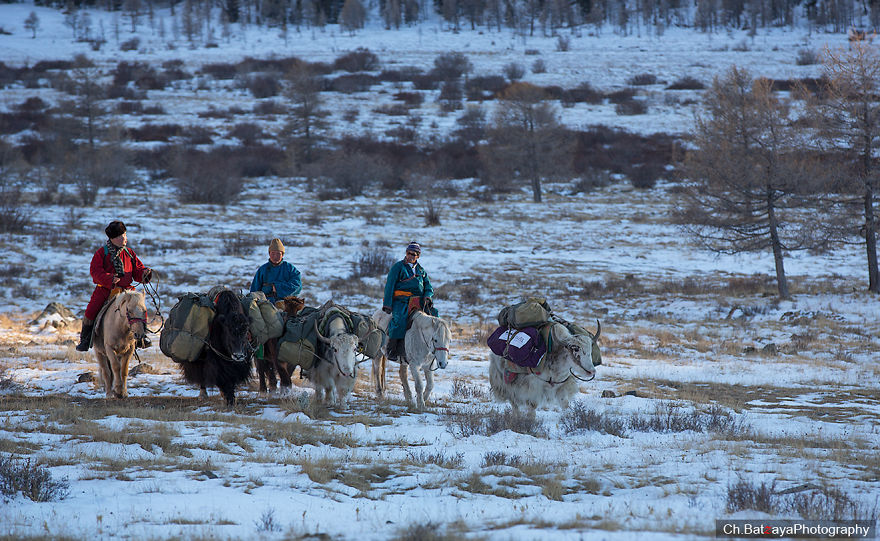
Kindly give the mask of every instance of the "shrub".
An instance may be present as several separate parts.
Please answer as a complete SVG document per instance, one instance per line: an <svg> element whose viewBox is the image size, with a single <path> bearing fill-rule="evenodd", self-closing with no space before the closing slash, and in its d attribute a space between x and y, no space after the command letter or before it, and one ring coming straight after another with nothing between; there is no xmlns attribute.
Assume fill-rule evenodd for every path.
<svg viewBox="0 0 880 541"><path fill-rule="evenodd" d="M375 108L374 112L390 116L407 116L409 113L409 108L402 104L384 104Z"/></svg>
<svg viewBox="0 0 880 541"><path fill-rule="evenodd" d="M569 51L570 47L570 38L566 36L562 35L558 35L556 43L556 50L560 52L564 52Z"/></svg>
<svg viewBox="0 0 880 541"><path fill-rule="evenodd" d="M218 80L225 79L234 79L238 71L236 65L228 63L212 63L203 65L200 72L204 74L209 75L213 78Z"/></svg>
<svg viewBox="0 0 880 541"><path fill-rule="evenodd" d="M466 91L467 99L472 101L477 100L481 101L487 99L493 99L495 95L507 87L508 82L503 76L496 75L494 76L477 76L470 79L466 82Z"/></svg>
<svg viewBox="0 0 880 541"><path fill-rule="evenodd" d="M810 49L799 49L796 59L796 64L800 66L809 65L813 65L819 63L819 56L814 50Z"/></svg>
<svg viewBox="0 0 880 541"><path fill-rule="evenodd" d="M377 84L379 81L378 77L364 73L353 73L340 76L329 82L327 90L335 91L345 93L364 92L368 91L373 84Z"/></svg>
<svg viewBox="0 0 880 541"><path fill-rule="evenodd" d="M668 90L701 90L705 89L705 85L701 82L693 77L689 76L685 76L685 77L678 79L670 85L665 88Z"/></svg>
<svg viewBox="0 0 880 541"><path fill-rule="evenodd" d="M627 174L632 182L633 187L640 189L649 189L654 187L658 179L662 177L665 172L665 168L656 164L642 164L644 165L632 166L628 169Z"/></svg>
<svg viewBox="0 0 880 541"><path fill-rule="evenodd" d="M278 95L280 89L280 85L275 77L267 75L256 75L248 78L245 85L254 97L258 99L263 99Z"/></svg>
<svg viewBox="0 0 880 541"><path fill-rule="evenodd" d="M255 144L260 139L264 137L264 133L258 125L248 122L236 124L229 132L227 136L239 139L242 143L247 146Z"/></svg>
<svg viewBox="0 0 880 541"><path fill-rule="evenodd" d="M547 69L546 64L543 59L539 58L532 63L531 71L535 74L539 74L546 73Z"/></svg>
<svg viewBox="0 0 880 541"><path fill-rule="evenodd" d="M587 81L572 89L565 90L562 97L560 98L563 103L567 101L573 103L582 102L592 104L597 104L602 103L604 97L602 93L592 88L592 87Z"/></svg>
<svg viewBox="0 0 880 541"><path fill-rule="evenodd" d="M635 95L635 90L631 88L626 88L619 90L615 91L607 95L609 102L616 104L632 100Z"/></svg>
<svg viewBox="0 0 880 541"><path fill-rule="evenodd" d="M633 86L641 86L652 85L657 83L657 78L655 75L648 73L643 73L632 76L626 83Z"/></svg>
<svg viewBox="0 0 880 541"><path fill-rule="evenodd" d="M439 209L435 207L433 199L428 199L426 203L425 216L425 225L429 227L432 226L437 226L441 225L440 213Z"/></svg>
<svg viewBox="0 0 880 541"><path fill-rule="evenodd" d="M447 80L460 78L463 74L471 72L474 67L467 56L462 53L453 52L444 53L435 58L432 73L440 79Z"/></svg>
<svg viewBox="0 0 880 541"><path fill-rule="evenodd" d="M641 100L630 99L616 104L615 109L616 114L621 115L639 115L647 113L647 106L645 102Z"/></svg>
<svg viewBox="0 0 880 541"><path fill-rule="evenodd" d="M69 494L69 484L66 479L58 481L52 479L51 474L47 468L37 463L33 463L30 458L23 460L12 457L0 457L0 493L9 496L13 496L19 492L24 496L36 502L45 502L61 500Z"/></svg>
<svg viewBox="0 0 880 541"><path fill-rule="evenodd" d="M169 142L171 138L181 135L183 130L180 125L172 124L146 124L138 128L129 128L127 131L128 138L134 141L148 141Z"/></svg>
<svg viewBox="0 0 880 541"><path fill-rule="evenodd" d="M286 106L279 102L274 100L265 100L257 102L254 106L253 113L261 115L270 115L285 114L289 111Z"/></svg>
<svg viewBox="0 0 880 541"><path fill-rule="evenodd" d="M727 497L727 508L728 512L733 513L743 510L750 510L763 512L773 514L777 508L776 504L774 500L775 482L769 486L764 482L758 485L740 478L735 484L728 486Z"/></svg>
<svg viewBox="0 0 880 541"><path fill-rule="evenodd" d="M228 256L246 257L252 255L255 248L261 244L261 240L256 236L239 232L222 236L222 244L221 255Z"/></svg>
<svg viewBox="0 0 880 541"><path fill-rule="evenodd" d="M385 248L377 246L364 247L365 248L359 252L356 260L353 264L352 278L384 276L396 260Z"/></svg>
<svg viewBox="0 0 880 541"><path fill-rule="evenodd" d="M443 78L432 71L426 74L413 76L412 80L414 88L418 90L434 90L438 88Z"/></svg>
<svg viewBox="0 0 880 541"><path fill-rule="evenodd" d="M333 66L334 70L341 70L350 72L371 71L379 70L380 62L378 56L365 48L360 47L353 51L345 54L339 57L334 61Z"/></svg>
<svg viewBox="0 0 880 541"><path fill-rule="evenodd" d="M120 50L125 51L136 51L139 47L140 43L140 39L138 37L134 37L125 41L120 44Z"/></svg>
<svg viewBox="0 0 880 541"><path fill-rule="evenodd" d="M360 195L371 182L385 183L387 178L391 176L390 168L374 156L358 151L351 152L341 151L330 157L325 164L323 173L332 188L350 196Z"/></svg>
<svg viewBox="0 0 880 541"><path fill-rule="evenodd" d="M542 421L537 419L534 411L522 412L513 408L509 408L501 412L490 410L480 410L473 408L450 408L441 417L454 434L461 437L468 437L472 435L482 435L487 436L506 430L538 437L547 437L547 430Z"/></svg>
<svg viewBox="0 0 880 541"><path fill-rule="evenodd" d="M502 70L505 76L511 81L517 81L521 79L525 74L525 68L521 64L514 62L505 65Z"/></svg>
<svg viewBox="0 0 880 541"><path fill-rule="evenodd" d="M141 114L143 111L143 106L142 102L138 101L120 101L117 106L117 111L121 114Z"/></svg>
<svg viewBox="0 0 880 541"><path fill-rule="evenodd" d="M33 213L24 207L21 188L11 181L8 173L0 171L2 182L0 185L0 232L11 233L22 233L30 226L31 218Z"/></svg>
<svg viewBox="0 0 880 541"><path fill-rule="evenodd" d="M625 436L626 423L622 420L598 413L598 412L587 407L586 404L580 401L576 401L569 406L563 413L560 420L563 430L568 434L585 430L595 431L621 437Z"/></svg>
<svg viewBox="0 0 880 541"><path fill-rule="evenodd" d="M171 171L176 180L176 186L179 200L184 203L207 203L224 205L232 201L239 196L243 188L243 182L240 170L235 161L222 148L209 154L193 151L179 153L171 167Z"/></svg>
<svg viewBox="0 0 880 541"><path fill-rule="evenodd" d="M399 92L393 95L395 100L402 101L406 105L410 107L418 107L423 103L424 99L424 95L419 92Z"/></svg>

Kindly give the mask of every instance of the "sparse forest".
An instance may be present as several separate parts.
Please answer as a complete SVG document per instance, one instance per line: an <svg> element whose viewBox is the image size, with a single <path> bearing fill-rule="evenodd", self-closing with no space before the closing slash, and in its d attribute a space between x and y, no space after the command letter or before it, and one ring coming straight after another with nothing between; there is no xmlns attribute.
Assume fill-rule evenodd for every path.
<svg viewBox="0 0 880 541"><path fill-rule="evenodd" d="M102 1L0 4L0 503L0 538L451 539L716 538L714 519L753 517L835 521L877 519L880 322L876 245L880 139L877 2L674 2L439 0ZM357 364L352 392L337 406L320 403L300 368L285 391L262 392L253 378L235 388L237 403L228 408L210 385L205 400L158 347L140 349L129 371L127 399L107 400L94 355L74 349L90 290L89 264L110 219L127 223L129 244L155 273L144 315L127 316L156 334L180 296L221 286L246 291L273 238L283 239L284 259L302 271L302 295L310 308L330 301L367 315L381 307L386 275L414 239L434 288L434 306L449 325L448 364L433 371L436 385L423 411L407 404L397 364L389 363L385 396L375 392L371 363ZM500 309L528 296L545 297L555 316L600 334L595 379L577 378L572 402L558 409L511 408L492 399L487 340L498 327Z"/></svg>

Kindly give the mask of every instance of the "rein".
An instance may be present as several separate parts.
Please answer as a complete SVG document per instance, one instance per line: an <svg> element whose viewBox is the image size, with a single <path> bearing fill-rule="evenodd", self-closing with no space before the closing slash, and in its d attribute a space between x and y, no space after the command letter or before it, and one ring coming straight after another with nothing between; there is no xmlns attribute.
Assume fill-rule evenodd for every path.
<svg viewBox="0 0 880 541"><path fill-rule="evenodd" d="M150 283L142 283L145 294L150 298L155 310L155 314L160 318L160 326L155 330L150 329L145 325L145 330L150 333L157 334L164 328L164 318L161 313L161 298L158 293L158 277L156 272L152 272L153 276ZM154 280L157 284L153 284Z"/></svg>

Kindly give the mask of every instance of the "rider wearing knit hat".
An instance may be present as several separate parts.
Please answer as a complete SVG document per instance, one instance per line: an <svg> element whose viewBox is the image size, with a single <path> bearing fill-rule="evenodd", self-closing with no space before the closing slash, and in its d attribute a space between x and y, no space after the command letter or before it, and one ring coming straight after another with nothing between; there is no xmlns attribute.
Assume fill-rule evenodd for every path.
<svg viewBox="0 0 880 541"><path fill-rule="evenodd" d="M421 245L413 240L407 246L404 259L395 263L391 268L386 280L383 303L383 311L392 315L388 330L389 341L387 349L389 360L396 362L402 352L408 317L411 309L421 309L432 315L437 316L437 311L432 304L433 289L426 271L418 262L421 252Z"/></svg>

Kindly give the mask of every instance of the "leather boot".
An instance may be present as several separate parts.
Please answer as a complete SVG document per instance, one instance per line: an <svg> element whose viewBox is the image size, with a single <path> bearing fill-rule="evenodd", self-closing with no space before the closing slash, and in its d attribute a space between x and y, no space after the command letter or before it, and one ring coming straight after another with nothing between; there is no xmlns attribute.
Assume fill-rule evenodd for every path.
<svg viewBox="0 0 880 541"><path fill-rule="evenodd" d="M151 347L152 343L148 336L145 335L144 337L136 342L136 348L141 349L143 349Z"/></svg>
<svg viewBox="0 0 880 541"><path fill-rule="evenodd" d="M76 350L82 352L86 352L90 349L92 332L94 326L94 322L84 319L81 332L80 338L80 342L75 347Z"/></svg>
<svg viewBox="0 0 880 541"><path fill-rule="evenodd" d="M395 363L399 362L399 352L398 354L399 345L402 341L401 339L389 338L387 346L387 360Z"/></svg>

